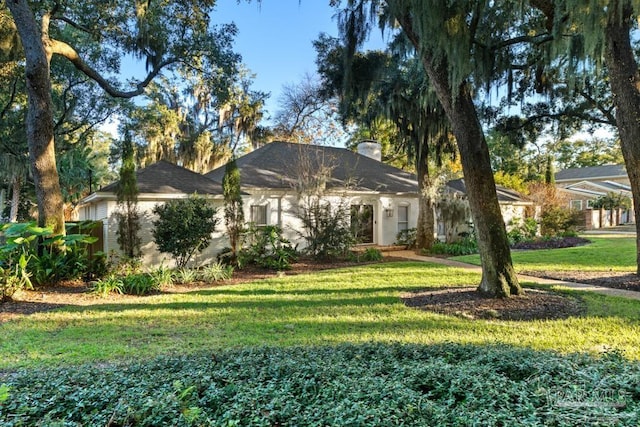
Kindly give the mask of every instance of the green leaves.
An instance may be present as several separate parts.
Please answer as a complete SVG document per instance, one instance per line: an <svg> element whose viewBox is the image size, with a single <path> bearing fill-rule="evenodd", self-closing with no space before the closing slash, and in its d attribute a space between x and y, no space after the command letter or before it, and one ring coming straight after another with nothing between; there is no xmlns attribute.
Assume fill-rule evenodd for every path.
<svg viewBox="0 0 640 427"><path fill-rule="evenodd" d="M333 426L480 425L536 426L553 425L605 425L636 426L640 420L637 382L640 366L615 354L595 358L577 354L565 355L501 346L443 345L346 344L338 346L284 348L259 348L215 352L188 357L180 356L163 357L129 364L106 364L43 370L31 369L16 373L4 387L12 392L11 398L0 404L0 423L9 426L43 424L120 425L203 425L220 426L329 425Z"/></svg>
<svg viewBox="0 0 640 427"><path fill-rule="evenodd" d="M158 204L153 209L153 213L159 217L153 222L154 228L152 232L156 244L161 252L170 253L173 257L178 268L184 268L195 253L203 251L209 245L219 220L216 216L216 209L204 198L194 194L187 199L178 199L169 201L164 204Z"/></svg>

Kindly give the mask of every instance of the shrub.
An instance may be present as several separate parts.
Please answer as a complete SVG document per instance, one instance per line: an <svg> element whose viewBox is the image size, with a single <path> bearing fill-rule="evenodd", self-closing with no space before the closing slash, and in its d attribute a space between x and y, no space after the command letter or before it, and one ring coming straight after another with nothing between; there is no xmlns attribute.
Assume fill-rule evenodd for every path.
<svg viewBox="0 0 640 427"><path fill-rule="evenodd" d="M356 240L351 228L350 219L350 209L343 205L333 207L328 203L321 203L318 199L309 203L309 206L301 208L299 216L302 222L303 232L299 234L306 240L305 252L317 258L325 258L330 259L347 257Z"/></svg>
<svg viewBox="0 0 640 427"><path fill-rule="evenodd" d="M507 234L509 241L511 245L522 242L526 241L530 241L536 238L538 229L537 221L533 218L527 218L523 220L518 218L514 218L510 223L510 228Z"/></svg>
<svg viewBox="0 0 640 427"><path fill-rule="evenodd" d="M578 223L580 212L556 206L549 206L544 209L541 216L541 234L546 237L550 237L570 235L575 235L576 233L575 227Z"/></svg>
<svg viewBox="0 0 640 427"><path fill-rule="evenodd" d="M242 266L249 264L254 264L260 267L273 270L285 270L290 268L291 264L296 258L296 254L295 250L287 239L282 234L282 229L277 226L269 226L257 227L251 225L245 235L245 245L241 250L238 257L239 265Z"/></svg>
<svg viewBox="0 0 640 427"><path fill-rule="evenodd" d="M227 265L220 262L215 262L217 263L212 263L206 266L199 271L198 277L202 280L206 282L214 282L223 280L227 280L231 278L233 273L233 266Z"/></svg>
<svg viewBox="0 0 640 427"><path fill-rule="evenodd" d="M240 172L234 158L225 166L225 172L222 183L224 200L224 212L225 224L231 247L231 261L234 262L236 257L242 234L244 230L244 215L240 178Z"/></svg>
<svg viewBox="0 0 640 427"><path fill-rule="evenodd" d="M444 243L439 241L435 241L429 253L434 254L455 256L466 255L474 254L478 252L478 248L476 239L471 237L464 237L461 241L453 243Z"/></svg>
<svg viewBox="0 0 640 427"><path fill-rule="evenodd" d="M404 246L408 249L412 249L416 247L417 233L417 228L409 228L401 231L397 233L396 238L396 244Z"/></svg>
<svg viewBox="0 0 640 427"><path fill-rule="evenodd" d="M215 216L217 210L210 205L208 201L201 197L195 195L185 199L172 200L154 207L153 211L159 218L153 222L154 228L152 233L156 244L161 252L172 254L178 268L184 268L193 256L207 248L211 241L211 235L215 230L218 220Z"/></svg>
<svg viewBox="0 0 640 427"><path fill-rule="evenodd" d="M100 279L92 283L92 293L102 297L105 297L112 293L122 294L124 285L121 277L115 275L111 275L101 279Z"/></svg>

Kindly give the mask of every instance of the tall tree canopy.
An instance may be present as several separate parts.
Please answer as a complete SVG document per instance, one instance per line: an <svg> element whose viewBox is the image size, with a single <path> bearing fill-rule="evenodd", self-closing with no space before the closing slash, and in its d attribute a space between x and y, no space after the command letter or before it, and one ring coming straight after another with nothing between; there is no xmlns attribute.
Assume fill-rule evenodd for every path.
<svg viewBox="0 0 640 427"><path fill-rule="evenodd" d="M479 91L488 89L507 79L509 70L517 66L531 66L528 56L530 51L527 47L539 45L550 37L542 24L541 14L534 10L523 13L521 1L488 2L480 0L457 0L445 2L434 0L348 0L341 21L348 49L353 53L361 45L372 23L380 19L385 26L398 25L413 45L449 121L458 146L468 195L478 239L483 275L479 290L492 295L504 297L522 292L513 268L505 227L498 203L487 145L473 98Z"/></svg>
<svg viewBox="0 0 640 427"><path fill-rule="evenodd" d="M409 51L413 51L401 34L395 41L393 52L370 51L356 54L350 61L344 61L345 48L336 40L323 34L314 44L318 53L317 64L322 77L324 95L340 98L342 120L374 130L387 121L395 126L392 144L410 160L418 176L419 190L419 210L416 241L418 249L430 249L434 241L434 207L440 180L434 166L441 165L442 153L446 151L450 154L454 152L449 135L449 123L428 81L421 65Z"/></svg>
<svg viewBox="0 0 640 427"><path fill-rule="evenodd" d="M198 70L213 85L220 82L220 75L234 75L239 58L229 47L236 30L232 25L217 27L210 26L209 17L215 5L215 0L188 1L184 0L166 0L155 2L122 1L116 2L30 2L26 0L6 0L0 10L2 16L7 17L5 5L11 13L12 25L3 28L3 42L8 40L15 45L17 33L25 55L25 71L28 99L27 138L37 198L40 224L53 227L56 233L64 233L63 202L56 165L51 74L51 62L54 55L71 63L76 71L97 83L105 92L114 97L129 98L142 94L153 79L165 70ZM119 73L122 60L126 55L145 62L147 74L143 79L123 84L112 77Z"/></svg>
<svg viewBox="0 0 640 427"><path fill-rule="evenodd" d="M564 65L561 70L565 75L577 80L589 74L609 83L615 112L615 121L625 162L631 185L635 213L640 212L640 83L640 73L635 51L632 44L632 33L638 29L638 17L640 13L640 2L632 0L590 1L585 2L576 0L563 1L543 0L531 0L531 4L546 16L546 27L555 36L553 58L556 62ZM640 274L640 222L637 221L637 254L638 274ZM614 115L609 113L609 120Z"/></svg>

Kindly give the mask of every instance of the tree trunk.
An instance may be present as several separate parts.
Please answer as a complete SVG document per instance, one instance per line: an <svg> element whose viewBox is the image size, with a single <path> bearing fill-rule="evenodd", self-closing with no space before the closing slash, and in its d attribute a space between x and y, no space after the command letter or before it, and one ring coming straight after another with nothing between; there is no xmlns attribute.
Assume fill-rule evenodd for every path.
<svg viewBox="0 0 640 427"><path fill-rule="evenodd" d="M64 234L64 214L62 197L56 165L54 143L53 114L49 60L45 47L44 36L39 29L34 16L26 0L7 0L6 3L14 19L25 53L25 69L28 100L27 129L27 138L38 207L38 222L41 227L52 227L54 234Z"/></svg>
<svg viewBox="0 0 640 427"><path fill-rule="evenodd" d="M11 207L10 211L9 222L17 222L19 205L20 200L21 184L21 180L19 176L14 176L12 180L12 196Z"/></svg>
<svg viewBox="0 0 640 427"><path fill-rule="evenodd" d="M439 100L451 124L460 154L466 189L477 237L482 267L482 278L478 291L496 297L506 297L523 293L513 266L506 229L499 205L490 160L488 148L467 83L463 82L458 88L451 87L446 58L434 59L430 53L422 48L419 38L413 30L410 16L397 16L398 21L409 39L421 56L422 63Z"/></svg>
<svg viewBox="0 0 640 427"><path fill-rule="evenodd" d="M419 198L419 208L417 224L416 239L416 250L424 249L429 251L433 246L434 240L435 214L434 210L435 204L433 183L429 175L428 160L426 156L417 156L417 167Z"/></svg>
<svg viewBox="0 0 640 427"><path fill-rule="evenodd" d="M479 290L484 293L499 297L506 297L523 293L512 265L510 249L504 222L498 201L490 160L488 148L479 122L476 115L475 107L468 90L462 86L454 101L450 102L448 114L460 153L465 181L466 192L472 213L482 265L483 275Z"/></svg>
<svg viewBox="0 0 640 427"><path fill-rule="evenodd" d="M630 42L630 23L632 8L627 1L620 14L619 3L615 0L610 7L610 11L605 29L606 44L605 59L609 73L609 78L616 111L616 120L623 154L633 196L633 208L636 215L636 259L637 268L636 273L640 275L640 223L637 219L640 211L640 75Z"/></svg>

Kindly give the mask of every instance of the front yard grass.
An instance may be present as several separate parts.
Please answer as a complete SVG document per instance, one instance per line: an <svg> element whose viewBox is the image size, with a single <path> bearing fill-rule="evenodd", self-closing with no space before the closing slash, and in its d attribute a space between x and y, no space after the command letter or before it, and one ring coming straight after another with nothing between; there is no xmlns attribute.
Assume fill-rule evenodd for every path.
<svg viewBox="0 0 640 427"><path fill-rule="evenodd" d="M630 237L617 235L597 236L584 236L593 242L583 246L559 249L537 250L512 250L512 258L516 271L601 271L632 272L636 271L636 254L635 237ZM452 259L473 264L480 265L479 255L464 256L454 257Z"/></svg>
<svg viewBox="0 0 640 427"><path fill-rule="evenodd" d="M261 346L282 347L339 345L345 343L376 343L505 345L538 350L557 350L561 352L599 352L606 349L619 351L627 358L640 360L640 302L566 290L582 297L588 307L584 316L552 321L496 321L472 320L422 311L405 307L398 296L403 292L430 288L478 285L481 275L465 270L418 262L399 262L369 265L272 279L181 294L167 294L145 297L122 303L67 308L36 314L0 325L0 371L24 367L30 368L136 359L141 360L164 355L182 355Z"/></svg>

